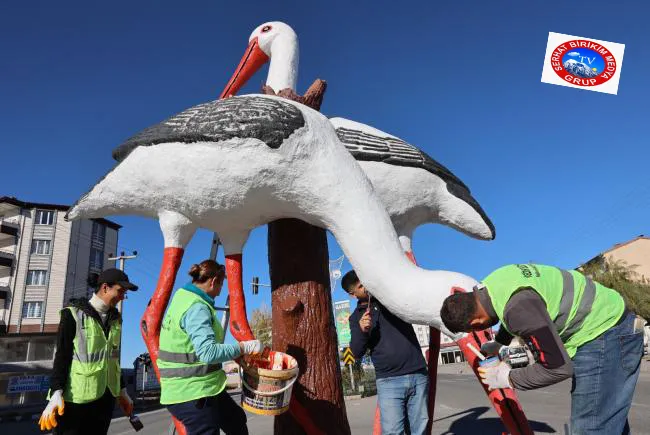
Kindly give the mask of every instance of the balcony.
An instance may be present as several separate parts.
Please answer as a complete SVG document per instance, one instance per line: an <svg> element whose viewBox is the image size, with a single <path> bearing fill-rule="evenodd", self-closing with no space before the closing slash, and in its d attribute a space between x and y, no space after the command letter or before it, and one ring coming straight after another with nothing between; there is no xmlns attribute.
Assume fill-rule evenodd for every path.
<svg viewBox="0 0 650 435"><path fill-rule="evenodd" d="M4 220L0 222L0 241L5 240L13 240L17 237L19 230L19 224L10 221Z"/></svg>
<svg viewBox="0 0 650 435"><path fill-rule="evenodd" d="M13 254L0 251L0 269L5 268L10 268L13 266L14 260L14 256Z"/></svg>

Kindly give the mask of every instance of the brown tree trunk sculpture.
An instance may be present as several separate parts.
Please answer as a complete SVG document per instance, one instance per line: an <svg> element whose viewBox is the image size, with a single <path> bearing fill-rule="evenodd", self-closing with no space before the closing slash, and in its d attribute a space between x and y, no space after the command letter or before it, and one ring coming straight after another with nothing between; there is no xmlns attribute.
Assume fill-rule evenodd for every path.
<svg viewBox="0 0 650 435"><path fill-rule="evenodd" d="M275 418L274 433L278 435L310 435L320 433L330 435L350 435L343 395L330 288L328 264L329 257L327 239L325 230L295 219L282 219L268 224L268 249L272 294L273 349L287 353L297 359L300 369L299 377L293 388L293 402L290 411ZM281 90L276 94L270 87L263 87L263 93L281 96L319 110L326 87L325 81L316 80L302 97L289 89Z"/></svg>

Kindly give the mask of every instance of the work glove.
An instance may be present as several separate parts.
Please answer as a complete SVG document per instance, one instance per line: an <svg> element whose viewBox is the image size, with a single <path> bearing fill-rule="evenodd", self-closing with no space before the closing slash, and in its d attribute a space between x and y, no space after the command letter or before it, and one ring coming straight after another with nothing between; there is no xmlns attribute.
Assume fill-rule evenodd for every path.
<svg viewBox="0 0 650 435"><path fill-rule="evenodd" d="M240 350L242 355L254 355L262 353L263 347L261 341L257 340L249 340L245 341L239 342Z"/></svg>
<svg viewBox="0 0 650 435"><path fill-rule="evenodd" d="M126 388L122 388L119 395L118 400L119 405L123 412L127 416L131 416L133 412L133 402L127 392Z"/></svg>
<svg viewBox="0 0 650 435"><path fill-rule="evenodd" d="M488 367L479 367L478 370L482 383L487 386L489 390L492 390L504 388L512 388L509 379L509 374L511 370L510 366L503 362L501 362L496 365Z"/></svg>
<svg viewBox="0 0 650 435"><path fill-rule="evenodd" d="M60 416L64 414L64 401L62 396L63 392L62 390L56 390L52 395L45 409L42 413L38 423L40 427L41 431L49 431L58 425L56 418L57 413Z"/></svg>
<svg viewBox="0 0 650 435"><path fill-rule="evenodd" d="M501 349L507 346L505 346L498 342L494 341L490 341L483 343L481 346L481 351L485 356L490 357L498 355Z"/></svg>

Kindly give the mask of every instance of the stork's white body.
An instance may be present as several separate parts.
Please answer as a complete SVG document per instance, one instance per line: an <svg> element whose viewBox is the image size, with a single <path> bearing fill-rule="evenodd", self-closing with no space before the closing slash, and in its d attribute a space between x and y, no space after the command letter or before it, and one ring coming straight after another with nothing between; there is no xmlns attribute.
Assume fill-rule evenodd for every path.
<svg viewBox="0 0 650 435"><path fill-rule="evenodd" d="M279 100L296 106L303 114L305 126L297 130L276 150L257 139L231 139L219 142L191 143L166 143L136 148L71 209L69 218L90 218L111 215L142 215L159 218L167 247L184 247L198 226L218 233L222 240L226 254L240 252L251 229L280 218L298 218L331 231L363 282L390 311L411 323L428 324L444 330L439 314L442 303L453 286L469 290L478 283L469 276L453 272L424 270L413 265L403 253L399 240L384 206L358 164L339 141L332 125L325 116L303 105L277 97L259 96Z"/></svg>
<svg viewBox="0 0 650 435"><path fill-rule="evenodd" d="M389 164L379 161L358 160L360 165L370 180L390 215L405 250L411 251L411 240L414 230L421 225L429 223L440 223L475 238L487 240L494 238L493 230L484 218L469 203L454 195L448 190L446 181L432 173L422 168ZM345 128L358 131L382 138L391 138L402 141L395 136L365 124L337 117L330 119L335 128Z"/></svg>

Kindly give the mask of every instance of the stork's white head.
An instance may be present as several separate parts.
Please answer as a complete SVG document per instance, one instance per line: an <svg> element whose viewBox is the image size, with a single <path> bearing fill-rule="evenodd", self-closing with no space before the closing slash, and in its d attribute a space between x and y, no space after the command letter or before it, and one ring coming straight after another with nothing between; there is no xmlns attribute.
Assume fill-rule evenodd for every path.
<svg viewBox="0 0 650 435"><path fill-rule="evenodd" d="M249 44L253 43L256 40L259 47L267 57L272 58L273 54L274 43L276 40L283 44L297 43L297 36L294 30L288 25L282 22L276 21L271 22L267 22L257 27L251 34L249 38ZM280 46L276 43L276 47Z"/></svg>
<svg viewBox="0 0 650 435"><path fill-rule="evenodd" d="M270 86L277 92L288 87L294 90L297 78L298 64L298 38L293 29L287 24L277 21L263 23L253 31L249 38L249 44L237 68L221 94L220 98L236 95L241 88L265 63L271 61L268 78L266 84Z"/></svg>

